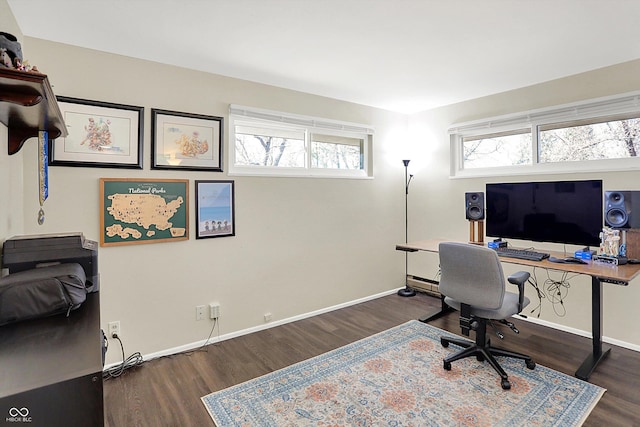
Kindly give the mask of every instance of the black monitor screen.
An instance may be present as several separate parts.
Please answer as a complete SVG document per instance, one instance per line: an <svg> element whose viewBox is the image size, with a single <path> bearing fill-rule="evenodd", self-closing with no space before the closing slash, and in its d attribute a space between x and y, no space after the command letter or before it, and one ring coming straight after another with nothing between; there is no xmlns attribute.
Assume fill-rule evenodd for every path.
<svg viewBox="0 0 640 427"><path fill-rule="evenodd" d="M603 197L601 180L586 180L580 181L527 182L519 183L499 183L486 185L486 230L487 236L498 238L509 238L533 241L562 243L589 246L598 246L603 225Z"/></svg>

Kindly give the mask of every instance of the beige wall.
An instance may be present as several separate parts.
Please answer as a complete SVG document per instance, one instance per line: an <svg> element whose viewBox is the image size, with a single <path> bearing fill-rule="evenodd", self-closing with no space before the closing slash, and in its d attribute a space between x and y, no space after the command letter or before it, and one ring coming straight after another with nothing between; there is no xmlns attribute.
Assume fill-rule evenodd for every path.
<svg viewBox="0 0 640 427"><path fill-rule="evenodd" d="M488 178L449 179L449 137L446 131L452 124L495 116L634 91L640 89L640 60L626 63L554 81L436 109L411 116L410 128L424 144L429 144L433 167L426 170L415 170L410 221L414 225L409 239L437 237L468 239L469 227L464 214L464 193L468 191L484 191L486 182L497 182L566 179L602 179L606 190L640 190L640 171L599 173L550 174L530 176L508 176ZM633 326L636 318L636 302L640 300L640 279L636 279L628 287L606 284L604 288L604 336L629 343L640 349L640 331ZM541 319L567 327L591 332L591 305L590 281L586 276L572 277L568 296L564 302L566 316L557 315L548 300L543 301ZM437 261L425 254L411 254L409 271L417 275L430 278L437 274ZM546 271L537 268L534 272L541 286L548 277ZM531 243L535 246L563 251L563 247L558 245ZM528 295L536 306L539 301L532 290ZM556 308L559 312L565 311L559 304ZM559 279L559 274L551 274L552 278ZM507 271L515 271L514 267L506 267ZM577 248L566 246L572 252Z"/></svg>
<svg viewBox="0 0 640 427"><path fill-rule="evenodd" d="M50 195L45 207L47 218L44 226L38 226L33 215L38 210L36 176L36 143L27 143L24 149L24 230L26 234L81 231L87 238L99 240L99 177L189 178L190 182L190 241L100 248L102 324L119 319L126 350L150 354L206 339L213 323L195 320L195 307L217 301L221 306L220 331L221 336L264 325L264 313L272 313L274 322L388 291L403 285L403 257L393 249L403 236L402 165L398 157L394 162L393 137L406 129L407 116L344 102L210 74L27 38L23 48L31 63L47 74L58 95L145 107L144 170L62 167L50 167ZM236 207L236 237L196 240L194 236L193 183L195 179L230 179L226 173L150 170L150 109L155 108L227 117L230 103L374 125L375 180L235 177ZM119 359L117 350L109 353L107 363ZM225 137L225 166L228 145Z"/></svg>
<svg viewBox="0 0 640 427"><path fill-rule="evenodd" d="M23 201L22 192L23 188L22 169L23 156L21 152L10 157L7 150L8 130L5 125L0 124L0 244L8 237L22 233L23 229ZM22 38L22 34L9 7L5 0L0 0L0 27L2 31L15 35L20 41Z"/></svg>
<svg viewBox="0 0 640 427"><path fill-rule="evenodd" d="M188 178L191 183L190 241L100 248L102 326L119 319L127 354L136 351L148 354L200 342L208 336L212 322L195 320L195 306L217 301L221 306L220 336L263 326L263 315L269 313L278 321L388 291L403 285L404 255L393 250L396 243L404 239L403 157L412 159L409 170L415 175L409 193L409 240L441 236L466 240L468 228L463 211L463 192L483 190L486 179L449 179L449 140L446 130L453 123L635 90L640 82L639 61L409 116L230 78L28 38L22 42L26 58L48 75L58 95L141 106L145 107L144 170L50 167L50 197L44 207L48 218L42 227L35 222L38 207L35 140L30 140L18 155L10 156L0 149L0 199L9 201L0 203L0 240L16 234L82 231L87 238L99 240L99 177L161 178ZM150 171L150 109L157 108L227 117L230 103L374 125L374 180L229 177L226 173ZM197 179L234 179L236 183L236 237L194 240L193 181ZM605 286L605 336L640 346L640 332L633 325L634 304L640 295L636 281L628 287ZM587 278L574 278L566 303L567 315L559 318L545 301L542 319L586 331L590 330L590 296ZM574 175L570 178L603 178L606 188L637 188L637 172ZM438 261L426 254L411 254L409 273L435 278ZM115 362L121 357L116 350L108 352L107 363ZM5 16L6 1L0 0L0 16ZM6 141L6 128L0 126L0 141ZM547 277L543 271L535 272L541 282ZM559 176L535 176L552 180Z"/></svg>

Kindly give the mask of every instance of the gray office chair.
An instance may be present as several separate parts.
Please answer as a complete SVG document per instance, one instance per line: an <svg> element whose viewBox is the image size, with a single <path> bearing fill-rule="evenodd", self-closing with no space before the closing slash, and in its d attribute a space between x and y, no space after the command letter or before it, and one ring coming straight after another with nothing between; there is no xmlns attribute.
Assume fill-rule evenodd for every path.
<svg viewBox="0 0 640 427"><path fill-rule="evenodd" d="M474 330L476 334L475 342L447 337L441 337L441 344L447 348L450 343L463 347L462 350L444 359L444 370L451 370L451 362L474 355L480 361L488 361L501 377L501 387L506 390L511 388L508 376L493 356L501 356L517 358L525 361L528 369L535 369L535 364L529 356L494 347L492 347L486 333L487 323L493 319L497 320L506 319L519 312L529 304L529 300L524 294L524 286L530 276L528 272L522 271L509 276L508 281L518 286L519 294L507 292L503 270L497 254L494 250L481 246L463 243L444 242L439 244L439 253L441 273L439 288L446 304L460 311L460 325L464 335L469 336L469 331Z"/></svg>

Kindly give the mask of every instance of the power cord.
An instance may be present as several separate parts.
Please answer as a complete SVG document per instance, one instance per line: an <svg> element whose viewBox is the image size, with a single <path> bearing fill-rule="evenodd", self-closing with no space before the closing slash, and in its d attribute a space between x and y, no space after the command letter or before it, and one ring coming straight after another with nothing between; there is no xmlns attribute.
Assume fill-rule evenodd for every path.
<svg viewBox="0 0 640 427"><path fill-rule="evenodd" d="M566 308L564 305L564 300L568 294L570 286L569 279L576 275L569 277L569 272L563 272L559 280L551 279L548 269L547 271L547 278L544 282L547 296L551 303L556 315L563 318L567 313Z"/></svg>
<svg viewBox="0 0 640 427"><path fill-rule="evenodd" d="M134 367L141 365L144 361L140 353L138 351L125 359L125 354L124 347L122 341L116 333L111 336L115 339L117 339L120 344L122 353L122 357L123 361L118 365L103 371L103 379L117 378L123 374L125 370Z"/></svg>
<svg viewBox="0 0 640 427"><path fill-rule="evenodd" d="M539 287L536 275L536 270L534 267L532 274L528 279L528 283L532 285L535 290L537 294L538 300L538 305L530 311L531 315L537 311L537 317L539 318L541 315L542 303L542 299L546 298L544 291Z"/></svg>
<svg viewBox="0 0 640 427"><path fill-rule="evenodd" d="M218 338L217 342L221 341L220 340L220 330L219 325L218 318L214 318L214 323L207 338L203 344L197 348L165 356L161 356L164 358L172 358L176 356L183 355L190 356L195 353L200 352L208 352L208 348L209 342L217 325L218 327Z"/></svg>

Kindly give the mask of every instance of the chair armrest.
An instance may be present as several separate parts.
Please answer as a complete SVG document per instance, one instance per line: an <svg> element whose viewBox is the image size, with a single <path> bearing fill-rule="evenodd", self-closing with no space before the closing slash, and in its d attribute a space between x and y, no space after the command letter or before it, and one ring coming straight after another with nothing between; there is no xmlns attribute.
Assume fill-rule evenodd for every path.
<svg viewBox="0 0 640 427"><path fill-rule="evenodd" d="M523 309L524 297L524 286L530 276L530 273L525 271L520 271L509 276L508 279L509 282L518 286L519 293L518 312L519 312Z"/></svg>

